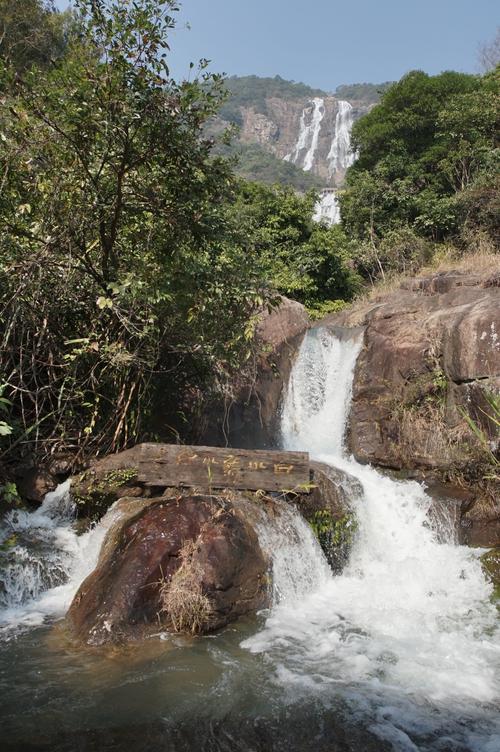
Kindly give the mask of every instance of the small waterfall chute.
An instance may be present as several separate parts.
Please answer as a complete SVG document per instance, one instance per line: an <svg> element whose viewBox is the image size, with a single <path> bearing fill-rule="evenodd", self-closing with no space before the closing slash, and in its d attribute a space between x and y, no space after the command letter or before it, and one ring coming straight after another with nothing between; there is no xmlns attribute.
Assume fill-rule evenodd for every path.
<svg viewBox="0 0 500 752"><path fill-rule="evenodd" d="M55 491L47 494L41 507L32 512L14 509L5 515L0 531L0 633L9 634L13 628L41 624L48 617L60 617L65 613L76 591L83 580L94 568L106 532L113 520L112 507L98 525L79 536L75 527L74 507L70 493L70 480L58 485Z"/></svg>
<svg viewBox="0 0 500 752"><path fill-rule="evenodd" d="M315 207L315 210L313 216L313 221L326 223L328 225L340 224L341 219L340 212L340 208L337 197L337 193L332 189L325 189L320 192L320 198Z"/></svg>

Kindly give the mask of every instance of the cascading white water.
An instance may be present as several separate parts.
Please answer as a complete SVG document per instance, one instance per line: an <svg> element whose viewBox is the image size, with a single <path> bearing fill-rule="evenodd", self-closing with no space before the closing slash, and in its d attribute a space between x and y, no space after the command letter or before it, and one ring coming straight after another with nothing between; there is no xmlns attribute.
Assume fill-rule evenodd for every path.
<svg viewBox="0 0 500 752"><path fill-rule="evenodd" d="M431 501L419 483L395 481L346 456L343 448L355 362L361 346L361 340L339 340L325 329L312 329L305 338L291 375L282 415L283 444L286 448L310 451L313 456L355 476L363 486L364 496L355 502L359 529L348 566L340 576L325 578L299 602L283 600L273 610L261 632L243 643L250 651L274 656L277 682L287 691L323 692L331 686L343 687L352 700L353 686L358 688L354 703L358 709L364 703L373 720L372 730L402 750L418 750L410 740L413 733L435 734L440 723L446 725L453 740L472 745L465 748L491 752L500 748L500 724L493 722L492 708L500 699L500 634L495 607L490 603L491 587L485 580L476 552L461 546L439 542L429 526L427 514ZM486 723L483 731L468 732L466 718L473 718L475 723ZM460 702L462 719L458 724L450 719L456 704ZM429 743L424 749L446 749ZM424 709L429 702L434 709L428 713ZM298 545L295 557L302 556Z"/></svg>
<svg viewBox="0 0 500 752"><path fill-rule="evenodd" d="M326 223L328 225L338 224L341 220L340 213L340 209L337 198L336 192L330 189L328 189L321 192L319 201L317 202L313 216L313 221Z"/></svg>
<svg viewBox="0 0 500 752"><path fill-rule="evenodd" d="M334 136L328 156L329 172L330 177L340 170L345 170L353 164L356 157L351 148L351 133L353 122L353 110L352 105L348 102L343 100L339 100L338 105L338 111L336 116Z"/></svg>
<svg viewBox="0 0 500 752"><path fill-rule="evenodd" d="M79 536L74 528L74 512L69 491L70 485L69 479L47 496L39 509L31 513L23 510L13 510L6 515L0 529L1 560L0 573L0 634L8 635L13 627L39 625L48 617L62 616L66 611L76 591L83 580L95 567L103 539L114 518L111 509L98 526Z"/></svg>
<svg viewBox="0 0 500 752"><path fill-rule="evenodd" d="M301 116L298 139L294 149L291 153L285 156L283 159L299 166L305 171L309 171L313 168L315 154L317 150L322 121L325 113L324 100L318 97L313 99L311 104L304 108Z"/></svg>
<svg viewBox="0 0 500 752"><path fill-rule="evenodd" d="M317 588L329 580L330 571L317 540L311 528L297 510L284 500L276 500L274 514L264 516L256 526L261 548L272 561L273 605L283 602L291 603L306 596L313 589ZM300 557L296 556L300 549Z"/></svg>

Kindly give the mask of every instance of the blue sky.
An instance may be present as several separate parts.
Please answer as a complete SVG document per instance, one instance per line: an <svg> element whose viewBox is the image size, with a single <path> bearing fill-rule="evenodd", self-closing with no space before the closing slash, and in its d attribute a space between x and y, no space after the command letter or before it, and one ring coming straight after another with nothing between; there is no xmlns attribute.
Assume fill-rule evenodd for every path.
<svg viewBox="0 0 500 752"><path fill-rule="evenodd" d="M448 69L471 72L478 71L478 44L491 40L500 21L500 4L495 0L326 0L223 0L185 0L178 16L178 26L171 39L171 71L177 77L188 76L190 62L205 57L212 61L211 70L231 74L280 75L284 78L303 82L318 88L333 90L340 83L379 82L398 79L409 70L418 68L432 74ZM66 7L66 0L57 0L58 7Z"/></svg>

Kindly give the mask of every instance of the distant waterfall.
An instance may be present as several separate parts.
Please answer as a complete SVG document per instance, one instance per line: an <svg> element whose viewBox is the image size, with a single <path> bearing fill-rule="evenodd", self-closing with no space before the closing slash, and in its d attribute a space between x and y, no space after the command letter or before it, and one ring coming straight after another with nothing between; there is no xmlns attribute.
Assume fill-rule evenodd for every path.
<svg viewBox="0 0 500 752"><path fill-rule="evenodd" d="M317 202L313 216L313 220L316 222L322 222L331 225L340 223L341 219L339 206L336 192L331 189L326 189L320 193L320 200Z"/></svg>
<svg viewBox="0 0 500 752"><path fill-rule="evenodd" d="M311 103L303 110L301 117L298 140L293 151L284 157L284 160L291 162L302 168L305 171L309 171L313 168L315 154L317 149L322 120L325 112L324 101L322 98L314 98Z"/></svg>
<svg viewBox="0 0 500 752"><path fill-rule="evenodd" d="M334 136L328 156L329 173L330 177L334 176L336 172L345 170L353 164L356 158L351 149L351 133L353 122L353 110L352 105L348 102L343 100L339 100L338 105L338 111L336 116Z"/></svg>

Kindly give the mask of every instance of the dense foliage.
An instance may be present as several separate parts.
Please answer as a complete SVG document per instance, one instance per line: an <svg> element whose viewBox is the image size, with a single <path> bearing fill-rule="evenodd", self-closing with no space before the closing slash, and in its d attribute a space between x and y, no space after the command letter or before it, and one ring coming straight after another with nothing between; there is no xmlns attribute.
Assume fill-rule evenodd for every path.
<svg viewBox="0 0 500 752"><path fill-rule="evenodd" d="M7 424L14 432L3 439L7 456L13 449L47 453L68 447L79 452L115 450L140 436L168 433L163 403L182 413L184 400L192 404L200 386L220 381L244 356L252 311L263 302L260 277L243 241L243 233L229 210L235 185L228 162L211 155L212 141L204 137L203 126L221 103L221 80L204 72L194 82L177 84L169 78L165 42L174 24L174 3L169 0L139 0L125 4L116 0L78 0L75 31L68 40L65 54L42 69L35 54L31 65L4 56L1 71L2 85L0 151L2 191L0 203L0 317L2 329L1 362L5 399L13 403Z"/></svg>
<svg viewBox="0 0 500 752"><path fill-rule="evenodd" d="M267 187L257 183L248 183L242 186L235 209L241 225L247 227L253 248L253 254L266 279L281 293L300 301L313 310L321 307L326 301L350 300L359 286L359 280L348 261L354 249L340 226L329 227L311 221L317 194L313 191L303 197L297 194L290 188L282 186Z"/></svg>
<svg viewBox="0 0 500 752"><path fill-rule="evenodd" d="M395 233L436 241L456 237L466 229L481 229L498 238L498 176L499 70L481 77L453 72L446 72L432 77L420 71L410 73L386 92L380 104L353 125L353 143L358 152L358 160L348 172L347 187L341 198L342 219L348 233L362 241L368 241L374 250Z"/></svg>
<svg viewBox="0 0 500 752"><path fill-rule="evenodd" d="M281 159L273 154L257 143L244 143L235 139L228 145L219 146L215 151L225 156L234 158L234 168L238 175L245 180L255 181L269 185L277 184L291 186L301 193L314 188L322 188L324 181L320 177L310 172L306 172L292 163Z"/></svg>
<svg viewBox="0 0 500 752"><path fill-rule="evenodd" d="M385 82L380 84L364 83L341 85L336 88L335 92L335 96L340 99L349 100L347 101L358 100L366 104L375 104L379 102L381 97L393 84L393 82Z"/></svg>
<svg viewBox="0 0 500 752"><path fill-rule="evenodd" d="M71 29L72 17L70 13L59 14L54 12L54 5L52 0L0 0L0 57L14 66L17 71L22 71L34 64L45 67L54 60L60 57L66 47L68 35Z"/></svg>

